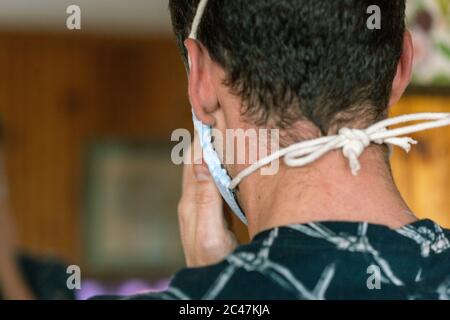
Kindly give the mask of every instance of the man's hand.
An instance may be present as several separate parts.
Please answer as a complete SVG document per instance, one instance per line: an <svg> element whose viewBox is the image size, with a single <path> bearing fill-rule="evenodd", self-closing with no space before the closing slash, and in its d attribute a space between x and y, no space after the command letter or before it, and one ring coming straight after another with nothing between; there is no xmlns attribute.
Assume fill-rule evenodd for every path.
<svg viewBox="0 0 450 320"><path fill-rule="evenodd" d="M188 267L199 267L218 263L235 249L237 245L237 241L235 235L229 230L224 216L223 207L223 201L205 164L200 165L194 164L184 164L182 196L178 208L181 236ZM193 159L194 155L193 147L187 152L187 156ZM195 148L199 148L197 137L194 142ZM186 161L186 163L199 163L198 159L197 161Z"/></svg>

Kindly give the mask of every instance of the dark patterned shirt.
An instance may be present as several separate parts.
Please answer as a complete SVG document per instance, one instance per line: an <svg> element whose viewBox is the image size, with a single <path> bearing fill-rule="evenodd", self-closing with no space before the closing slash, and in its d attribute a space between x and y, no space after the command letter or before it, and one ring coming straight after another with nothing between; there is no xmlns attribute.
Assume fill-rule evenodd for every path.
<svg viewBox="0 0 450 320"><path fill-rule="evenodd" d="M162 293L134 296L125 299L243 299L247 300L260 299L441 299L449 300L450 296L450 230L445 230L431 220L422 220L395 230L383 226L364 223L331 222L297 225L275 228L258 234L250 244L240 246L220 263L207 267L183 270L174 276L169 289Z"/></svg>
<svg viewBox="0 0 450 320"><path fill-rule="evenodd" d="M66 266L57 259L51 258L40 258L24 253L18 255L17 262L26 284L32 292L35 297L40 300L74 300L75 298L74 292L67 287L67 279ZM0 293L0 300L2 300L1 291Z"/></svg>

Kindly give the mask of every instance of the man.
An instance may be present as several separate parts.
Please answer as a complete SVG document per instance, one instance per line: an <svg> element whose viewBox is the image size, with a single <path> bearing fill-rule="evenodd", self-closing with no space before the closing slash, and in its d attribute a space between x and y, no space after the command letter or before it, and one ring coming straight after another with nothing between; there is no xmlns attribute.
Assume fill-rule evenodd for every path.
<svg viewBox="0 0 450 320"><path fill-rule="evenodd" d="M410 81L413 52L410 34L405 29L405 0L208 0L171 0L170 5L175 33L189 71L189 95L196 118L204 124L219 130L273 128L280 129L281 147L322 137L344 135L344 155L340 146L326 149L321 156L298 167L289 166L282 162L276 175L265 176L255 172L245 176L235 191L240 207L246 216L251 243L240 247L224 221L221 197L206 165L185 165L183 193L179 206L181 232L188 268L175 275L168 291L158 294L133 297L139 299L447 299L450 295L450 232L429 220L418 220L402 198L392 178L386 144L396 144L408 148L412 140L374 139L361 131L386 118L390 107L397 103ZM381 29L368 27L368 7L377 5L381 14ZM248 165L225 165L231 177L236 178ZM192 25L199 27L195 37L189 37ZM201 20L193 18L203 9Z"/></svg>

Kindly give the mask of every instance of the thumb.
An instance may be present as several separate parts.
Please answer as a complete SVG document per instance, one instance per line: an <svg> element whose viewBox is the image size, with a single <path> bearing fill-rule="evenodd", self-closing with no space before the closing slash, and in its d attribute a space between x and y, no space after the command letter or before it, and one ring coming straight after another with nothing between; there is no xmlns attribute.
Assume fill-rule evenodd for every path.
<svg viewBox="0 0 450 320"><path fill-rule="evenodd" d="M222 219L223 208L223 204L221 196L209 171L205 163L200 164L194 164L194 173L196 181L195 194L195 201L197 208L197 214L199 219L205 218L209 221L214 220L218 221L214 218Z"/></svg>

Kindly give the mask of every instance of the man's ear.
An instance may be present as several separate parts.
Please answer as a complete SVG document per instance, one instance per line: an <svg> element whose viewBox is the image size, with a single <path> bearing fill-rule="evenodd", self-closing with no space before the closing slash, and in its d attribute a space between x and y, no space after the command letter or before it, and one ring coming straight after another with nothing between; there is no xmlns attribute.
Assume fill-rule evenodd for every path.
<svg viewBox="0 0 450 320"><path fill-rule="evenodd" d="M188 54L190 68L188 78L188 87L189 97L196 116L200 121L207 125L214 126L215 122L215 118L211 115L218 108L218 100L212 80L212 61L206 48L198 41L191 39L186 39L185 44Z"/></svg>
<svg viewBox="0 0 450 320"><path fill-rule="evenodd" d="M411 81L413 60L414 56L414 52L412 38L411 33L406 29L404 36L402 52L398 65L396 75L393 82L391 96L389 104L390 107L396 104L404 93Z"/></svg>

